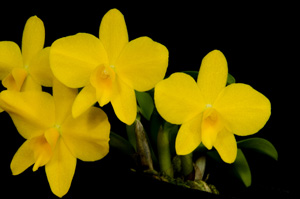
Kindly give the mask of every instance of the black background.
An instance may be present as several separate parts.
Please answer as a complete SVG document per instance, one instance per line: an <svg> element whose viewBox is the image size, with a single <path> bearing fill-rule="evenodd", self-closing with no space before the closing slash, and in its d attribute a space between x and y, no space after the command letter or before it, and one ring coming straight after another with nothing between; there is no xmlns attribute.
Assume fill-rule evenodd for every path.
<svg viewBox="0 0 300 199"><path fill-rule="evenodd" d="M165 45L169 50L169 64L167 75L177 71L198 70L202 59L210 50L219 49L224 53L228 62L229 72L236 78L237 82L245 83L250 85L270 99L272 106L272 115L265 128L255 135L270 140L278 150L279 156L278 162L262 156L250 154L248 161L252 170L253 185L248 189L235 184L234 180L220 174L221 182L217 183L219 187L224 185L225 189L219 188L224 195L244 198L251 197L279 196L283 198L291 197L295 193L298 179L299 149L297 149L299 132L299 111L298 84L299 51L297 42L299 23L296 19L297 15L294 9L295 5L247 3L227 5L216 2L210 3L196 3L192 4L187 1L181 1L177 3L152 2L126 3L121 4L92 1L73 2L68 4L61 2L47 1L39 4L2 4L0 15L0 41L13 41L20 45L24 26L27 19L31 16L36 15L43 20L46 31L46 39L45 46L50 46L52 42L61 37L71 35L80 32L86 32L98 36L99 26L103 16L110 8L117 8L124 14L129 34L130 40L143 36L148 36L154 40ZM127 167L128 163L126 159L118 160L111 154L103 159L94 163L78 162L71 188L65 198L76 198L83 193L88 198L100 198L112 196L139 197L173 194L182 193L188 190L173 187L129 172ZM44 168L40 168L37 172L32 172L31 167L18 176L12 176L9 165L14 154L25 140L17 133L7 114L3 112L0 116L1 132L1 185L0 193L27 196L34 198L56 198L51 192L45 175ZM192 197L197 196L198 192L190 191L186 193ZM124 129L112 125L113 130L121 131ZM109 106L104 110L111 110Z"/></svg>

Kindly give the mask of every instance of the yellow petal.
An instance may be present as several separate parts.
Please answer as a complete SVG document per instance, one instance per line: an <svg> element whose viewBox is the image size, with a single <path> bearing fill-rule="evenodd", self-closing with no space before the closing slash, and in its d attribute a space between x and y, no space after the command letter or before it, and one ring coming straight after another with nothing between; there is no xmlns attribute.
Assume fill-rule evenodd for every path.
<svg viewBox="0 0 300 199"><path fill-rule="evenodd" d="M113 65L120 54L124 47L128 42L128 37L127 28L125 22L124 17L120 11L116 9L112 9L106 13L102 19L99 31L99 37L103 44L107 52L108 57L109 59L109 63Z"/></svg>
<svg viewBox="0 0 300 199"><path fill-rule="evenodd" d="M49 129L45 131L44 136L47 142L50 146L52 151L54 151L56 144L60 136L60 133L59 133L57 128L53 127L54 128L49 128Z"/></svg>
<svg viewBox="0 0 300 199"><path fill-rule="evenodd" d="M237 144L234 135L230 132L225 129L223 129L218 135L218 136L214 145L214 146L218 152L223 161L227 163L232 163L235 161L237 154Z"/></svg>
<svg viewBox="0 0 300 199"><path fill-rule="evenodd" d="M34 80L31 75L27 75L26 79L24 81L20 91L22 92L29 91L42 91L42 89L41 85Z"/></svg>
<svg viewBox="0 0 300 199"><path fill-rule="evenodd" d="M76 118L86 111L87 111L87 109L94 105L97 101L96 95L96 91L94 87L90 84L88 84L88 85L84 87L76 97L72 107L72 114L74 118Z"/></svg>
<svg viewBox="0 0 300 199"><path fill-rule="evenodd" d="M53 74L50 67L49 56L50 51L50 47L47 47L37 53L37 55L33 57L33 58L28 69L28 70L30 74L36 82L43 86L50 87L52 86L53 78Z"/></svg>
<svg viewBox="0 0 300 199"><path fill-rule="evenodd" d="M1 41L0 44L0 80L3 80L13 69L14 68L19 68L23 67L23 60L21 52L19 47L16 43L8 41Z"/></svg>
<svg viewBox="0 0 300 199"><path fill-rule="evenodd" d="M218 51L219 50L214 50L209 53L203 58L199 72L197 83L206 100L207 105L208 104L213 104L214 101L218 95L222 90L225 87L227 79L228 74L228 70L227 63L226 59L222 52Z"/></svg>
<svg viewBox="0 0 300 199"><path fill-rule="evenodd" d="M94 36L90 34L84 33L79 33L73 36L70 36L59 39L54 42L50 50L50 65L54 75L61 82L69 87L74 88L78 88L86 86L89 83L90 77L95 68L100 65L108 65L108 60L106 52L100 40Z"/></svg>
<svg viewBox="0 0 300 199"><path fill-rule="evenodd" d="M34 154L32 148L30 147L31 145L32 140L26 140L18 150L14 156L10 165L13 175L17 175L21 173L29 167L34 164L35 160L34 158Z"/></svg>
<svg viewBox="0 0 300 199"><path fill-rule="evenodd" d="M1 108L8 112L12 119L18 131L24 138L29 139L43 134L45 130L53 126L55 121L54 104L52 96L50 94L43 92L36 92L30 91L26 92L2 91L0 94L0 104Z"/></svg>
<svg viewBox="0 0 300 199"><path fill-rule="evenodd" d="M179 155L186 155L194 151L198 146L201 142L201 132L202 114L199 114L199 115L195 117L191 120L182 124L177 135L175 145L176 153Z"/></svg>
<svg viewBox="0 0 300 199"><path fill-rule="evenodd" d="M257 132L265 125L269 118L271 113L271 105L268 99L263 95L254 89L250 86L245 84L231 84L224 89L220 94L214 105L214 107L220 114L226 123L227 123L228 127L234 134L244 136L253 134Z"/></svg>
<svg viewBox="0 0 300 199"><path fill-rule="evenodd" d="M126 45L120 56L116 61L115 66L116 72L123 81L132 88L138 91L144 91L152 89L156 84L164 78L168 64L168 51L166 47L154 41L147 37L140 37L140 38L133 40Z"/></svg>
<svg viewBox="0 0 300 199"><path fill-rule="evenodd" d="M52 191L56 196L61 197L65 195L68 191L71 185L72 180L75 172L76 164L76 158L72 155L67 147L64 143L62 139L59 139L57 142L54 153L50 161L46 164L45 168L48 181L50 185L50 187Z"/></svg>
<svg viewBox="0 0 300 199"><path fill-rule="evenodd" d="M43 22L37 16L33 16L28 19L25 25L23 33L22 44L22 53L25 67L26 66L28 66L32 58L43 48L45 39L45 30Z"/></svg>
<svg viewBox="0 0 300 199"><path fill-rule="evenodd" d="M71 115L71 111L72 109L73 103L77 95L78 91L78 89L74 89L67 87L55 78L53 82L53 97L55 105L55 112L56 122L57 124L61 124L67 117L67 116Z"/></svg>
<svg viewBox="0 0 300 199"><path fill-rule="evenodd" d="M61 126L61 133L64 141L72 153L74 157L84 161L95 161L100 159L104 157L108 153L109 149L108 140L109 142L110 125L107 116L100 108L92 107L90 109L75 119L70 115L66 120Z"/></svg>
<svg viewBox="0 0 300 199"><path fill-rule="evenodd" d="M135 94L134 90L128 86L123 82L120 79L116 78L116 90L117 88L116 94L112 100L111 101L114 111L117 117L123 122L129 125L130 125L135 121L137 112L137 106Z"/></svg>
<svg viewBox="0 0 300 199"><path fill-rule="evenodd" d="M16 68L12 69L11 73L6 76L3 80L2 82L3 86L7 88L8 90L15 91L20 91L28 74L26 70L23 68Z"/></svg>
<svg viewBox="0 0 300 199"><path fill-rule="evenodd" d="M196 116L203 111L205 107L204 100L196 83L192 77L186 74L182 73L174 73L168 78L158 83L155 88L155 93L154 97L156 106L159 113L164 119L171 123L176 124L181 124L190 120Z"/></svg>

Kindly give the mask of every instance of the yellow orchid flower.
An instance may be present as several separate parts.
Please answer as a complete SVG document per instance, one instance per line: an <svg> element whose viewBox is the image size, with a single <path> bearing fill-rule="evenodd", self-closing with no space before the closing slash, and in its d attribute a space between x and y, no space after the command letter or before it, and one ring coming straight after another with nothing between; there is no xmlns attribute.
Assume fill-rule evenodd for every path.
<svg viewBox="0 0 300 199"><path fill-rule="evenodd" d="M52 82L52 73L49 64L49 55L50 47L43 49L45 37L45 31L43 22L36 16L28 18L23 32L22 45L22 52L17 44L13 42L9 41L0 41L0 79L2 82L3 86L10 90L21 91L25 90L40 89L40 85L47 86L51 86Z"/></svg>
<svg viewBox="0 0 300 199"><path fill-rule="evenodd" d="M0 105L11 117L18 131L26 140L13 157L11 164L11 168L13 175L17 175L21 173L33 164L33 171L35 171L40 167L45 165L45 170L52 192L57 196L61 197L67 193L71 184L75 170L77 158L83 161L95 161L104 157L109 152L109 138L110 126L107 116L101 109L94 107L89 108L84 114L75 119L72 117L71 110L72 105L77 93L77 89L72 89L65 86L57 81L53 82L53 96L45 92L37 91L32 91L20 92L7 90L0 93Z"/></svg>
<svg viewBox="0 0 300 199"><path fill-rule="evenodd" d="M211 149L215 147L224 162L231 163L235 161L237 153L237 146L234 134L241 136L251 135L259 131L265 125L269 118L271 113L271 106L269 100L263 95L248 85L240 83L237 83L226 86L228 71L226 58L220 51L214 50L207 55L203 60L199 72L197 82L189 75L182 73L175 73L167 79L160 82L155 88L155 103L158 111L163 118L169 122L175 124L181 124L176 140L175 146L177 154L184 155L191 153L202 142L206 148Z"/></svg>
<svg viewBox="0 0 300 199"><path fill-rule="evenodd" d="M168 63L168 51L166 47L158 43L147 37L141 37L129 42L127 30L123 15L116 9L111 9L102 19L99 31L99 39L92 35L85 33L81 33L56 40L52 45L50 52L50 65L55 77L68 87L75 88L84 87L75 100L72 110L73 116L77 117L98 101L99 105L103 106L110 102L118 118L123 122L127 124L132 124L136 117L137 110L136 99L134 90L141 91L151 90L158 82L164 78Z"/></svg>

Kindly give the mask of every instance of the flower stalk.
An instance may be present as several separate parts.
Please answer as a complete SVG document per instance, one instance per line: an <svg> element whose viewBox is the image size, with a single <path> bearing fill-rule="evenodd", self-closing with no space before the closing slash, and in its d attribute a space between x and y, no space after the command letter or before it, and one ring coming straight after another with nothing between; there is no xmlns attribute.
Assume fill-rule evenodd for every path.
<svg viewBox="0 0 300 199"><path fill-rule="evenodd" d="M172 177L174 176L173 165L172 165L170 149L169 144L169 133L171 129L170 125L167 125L170 123L167 123L163 126L165 127L160 127L157 138L158 157L159 161L160 171L164 174L170 177Z"/></svg>
<svg viewBox="0 0 300 199"><path fill-rule="evenodd" d="M144 128L140 120L136 119L135 124L136 145L137 150L140 160L141 165L143 170L153 170L153 161L152 161L150 148L148 142Z"/></svg>
<svg viewBox="0 0 300 199"><path fill-rule="evenodd" d="M193 172L194 170L192 157L192 153L189 154L180 156L182 169L182 173L184 176L184 177L188 179L193 177Z"/></svg>

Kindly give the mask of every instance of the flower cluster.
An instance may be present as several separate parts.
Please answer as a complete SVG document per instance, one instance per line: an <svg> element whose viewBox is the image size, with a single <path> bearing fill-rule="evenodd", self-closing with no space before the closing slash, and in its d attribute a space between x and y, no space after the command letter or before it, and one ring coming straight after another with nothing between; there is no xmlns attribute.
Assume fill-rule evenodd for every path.
<svg viewBox="0 0 300 199"><path fill-rule="evenodd" d="M148 120L155 108L165 121L174 125L181 125L176 136L175 147L177 155L186 155L192 153L201 143L209 150L215 148L224 162L232 163L236 160L238 151L237 144L234 134L241 136L251 135L259 131L269 119L271 110L269 100L263 95L246 84L234 83L227 86L228 69L226 60L223 54L217 50L212 51L203 59L196 82L191 76L185 73L175 73L164 80L169 58L168 49L163 45L147 37L142 37L129 41L126 24L123 15L116 9L112 9L102 18L98 37L87 33L80 33L58 39L49 47L44 48L45 34L44 24L38 17L34 16L28 19L24 29L21 50L15 42L5 41L0 42L0 79L6 89L0 93L0 108L9 114L21 136L27 139L13 157L11 164L12 175L17 175L33 165L33 172L40 167L45 166L46 173L52 192L61 198L68 192L74 175L77 159L84 161L94 161L102 159L109 152L110 124L107 116L102 109L93 105L97 102L102 107L110 102L116 115L120 121L130 126L135 123L138 112L149 108L153 100L149 95L141 98L141 93L154 89L154 105L151 109ZM42 91L42 87L52 87L52 94ZM142 100L151 102L145 105Z"/></svg>

